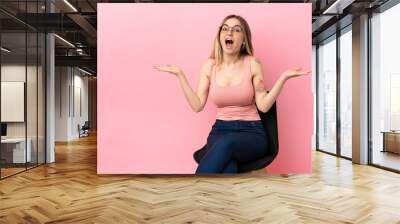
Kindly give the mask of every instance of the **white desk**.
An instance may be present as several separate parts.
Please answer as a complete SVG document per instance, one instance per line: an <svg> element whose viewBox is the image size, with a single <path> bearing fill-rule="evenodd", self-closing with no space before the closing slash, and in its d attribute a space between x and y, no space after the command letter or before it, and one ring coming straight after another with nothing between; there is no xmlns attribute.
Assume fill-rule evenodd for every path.
<svg viewBox="0 0 400 224"><path fill-rule="evenodd" d="M25 138L7 138L5 139L1 139L1 144L6 147L13 146L12 151L13 158L12 162L15 163L25 163L25 159L27 158L27 162L31 162L31 146L32 142L30 138L27 138L27 151L26 149L27 156L25 153ZM2 150L3 152L3 147Z"/></svg>

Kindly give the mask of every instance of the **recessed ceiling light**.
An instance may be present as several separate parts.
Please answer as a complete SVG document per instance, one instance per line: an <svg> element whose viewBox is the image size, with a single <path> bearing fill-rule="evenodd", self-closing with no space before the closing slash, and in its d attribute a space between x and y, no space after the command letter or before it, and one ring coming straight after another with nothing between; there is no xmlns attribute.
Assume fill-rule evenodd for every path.
<svg viewBox="0 0 400 224"><path fill-rule="evenodd" d="M356 0L337 0L327 8L322 14L342 14L344 9L354 2Z"/></svg>
<svg viewBox="0 0 400 224"><path fill-rule="evenodd" d="M78 10L69 2L67 1L69 0L64 0L64 1L73 11L78 12Z"/></svg>
<svg viewBox="0 0 400 224"><path fill-rule="evenodd" d="M1 51L3 51L7 53L10 53L12 51L4 47L1 47Z"/></svg>
<svg viewBox="0 0 400 224"><path fill-rule="evenodd" d="M78 67L78 71L79 70L84 73L90 75L90 76L93 75L93 74L89 72Z"/></svg>
<svg viewBox="0 0 400 224"><path fill-rule="evenodd" d="M75 48L75 45L74 45L65 39L60 36L56 34L53 35L68 45L74 48Z"/></svg>

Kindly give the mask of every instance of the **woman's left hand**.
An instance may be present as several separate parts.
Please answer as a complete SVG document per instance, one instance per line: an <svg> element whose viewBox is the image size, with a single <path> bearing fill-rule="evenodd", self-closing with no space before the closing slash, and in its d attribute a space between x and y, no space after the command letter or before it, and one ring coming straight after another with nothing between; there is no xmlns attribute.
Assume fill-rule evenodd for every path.
<svg viewBox="0 0 400 224"><path fill-rule="evenodd" d="M285 71L282 75L283 76L287 79L289 79L295 77L306 75L307 75L311 74L311 70L306 70L302 68L298 68L294 69L290 69Z"/></svg>

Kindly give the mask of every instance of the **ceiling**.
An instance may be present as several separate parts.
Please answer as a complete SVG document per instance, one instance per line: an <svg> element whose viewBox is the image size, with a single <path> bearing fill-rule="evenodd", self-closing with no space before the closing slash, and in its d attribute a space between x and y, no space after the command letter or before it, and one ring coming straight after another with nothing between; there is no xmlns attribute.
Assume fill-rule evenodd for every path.
<svg viewBox="0 0 400 224"><path fill-rule="evenodd" d="M17 46L25 46L25 38L23 38L26 29L29 31L50 32L55 32L60 38L55 38L56 50L56 65L80 66L96 74L97 42L97 3L105 2L110 3L125 3L129 2L136 3L150 2L155 3L178 2L179 1L155 0L154 1L144 0L47 0L51 6L46 8L46 0L25 1L17 0L0 0L0 18L1 26L3 43L9 43L9 47L20 50L22 55L26 49ZM270 0L262 1L258 0L244 1L238 1L233 0L228 2L245 2L292 3L312 3L312 20L313 44L335 32L337 21L341 19L341 26L346 26L346 21L351 24L351 17L373 8L377 7L388 0ZM27 52L34 52L33 48L37 48L34 42L28 44ZM179 2L227 2L229 1L180 1ZM289 14L282 19L291 19ZM70 44L67 43L61 39L67 40ZM52 13L48 13L51 7Z"/></svg>

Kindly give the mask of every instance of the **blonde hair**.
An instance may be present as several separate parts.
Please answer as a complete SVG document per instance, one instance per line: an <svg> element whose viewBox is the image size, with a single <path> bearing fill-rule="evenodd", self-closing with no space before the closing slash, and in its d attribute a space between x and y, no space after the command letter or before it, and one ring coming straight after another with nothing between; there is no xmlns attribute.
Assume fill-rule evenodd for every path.
<svg viewBox="0 0 400 224"><path fill-rule="evenodd" d="M222 58L223 56L222 51L222 47L220 41L220 34L222 25L229 19L234 18L238 19L243 29L244 34L244 38L245 48L241 48L239 55L248 55L253 56L253 48L251 38L251 33L250 28L246 20L242 17L238 15L231 14L231 15L226 16L222 21L218 29L218 31L216 36L214 40L214 44L213 48L209 57L210 59L214 59L216 65L220 65L222 62Z"/></svg>

